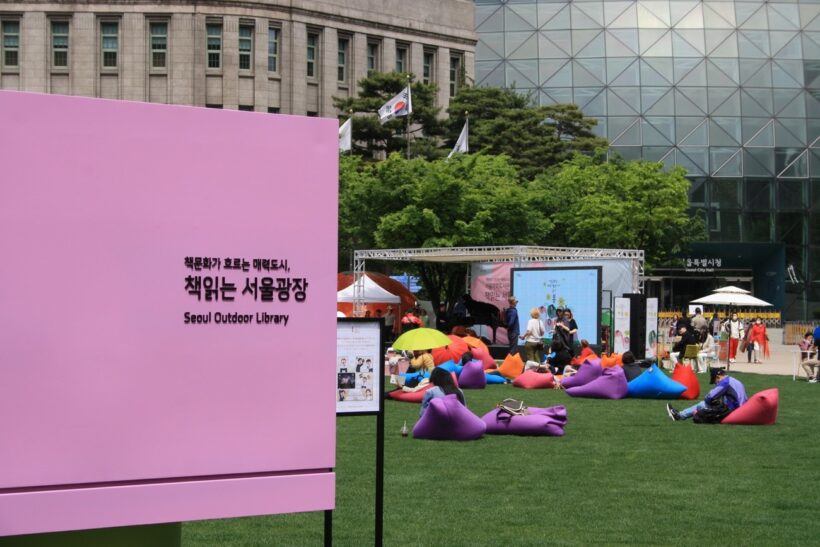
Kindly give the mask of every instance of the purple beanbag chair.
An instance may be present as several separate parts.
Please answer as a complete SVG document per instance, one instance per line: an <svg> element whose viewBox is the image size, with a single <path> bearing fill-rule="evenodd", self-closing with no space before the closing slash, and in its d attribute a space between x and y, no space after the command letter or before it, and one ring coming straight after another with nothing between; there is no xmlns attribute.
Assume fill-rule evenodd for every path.
<svg viewBox="0 0 820 547"><path fill-rule="evenodd" d="M680 395L686 391L687 387L680 383L671 379L662 371L654 364L642 374L628 383L628 393L629 397L649 399L678 399Z"/></svg>
<svg viewBox="0 0 820 547"><path fill-rule="evenodd" d="M583 385L565 389L570 396L577 397L599 398L606 399L621 399L627 396L628 388L627 382L623 370L620 366L615 366L604 369L601 376Z"/></svg>
<svg viewBox="0 0 820 547"><path fill-rule="evenodd" d="M775 424L777 416L779 399L779 391L776 387L756 393L751 397L742 405L733 411L721 421L722 424L739 425L771 425Z"/></svg>
<svg viewBox="0 0 820 547"><path fill-rule="evenodd" d="M462 389L483 389L487 386L487 381L482 361L476 360L472 360L463 366L459 380L459 384Z"/></svg>
<svg viewBox="0 0 820 547"><path fill-rule="evenodd" d="M596 364L592 363L586 362L581 364L576 374L562 379L561 384L564 388L572 388L581 386L600 377L603 373L603 369L599 362Z"/></svg>
<svg viewBox="0 0 820 547"><path fill-rule="evenodd" d="M436 440L474 440L480 438L486 430L486 424L463 405L459 402L456 395L433 398L426 410L413 429L413 438Z"/></svg>
<svg viewBox="0 0 820 547"><path fill-rule="evenodd" d="M544 408L529 407L529 414L520 416L511 416L499 409L495 409L486 414L481 418L486 425L486 433L491 434L506 434L528 436L563 436L567 418L566 408L562 405Z"/></svg>
<svg viewBox="0 0 820 547"><path fill-rule="evenodd" d="M584 361L584 363L587 363L595 365L601 365L601 358L599 357L595 357L593 358L589 358Z"/></svg>

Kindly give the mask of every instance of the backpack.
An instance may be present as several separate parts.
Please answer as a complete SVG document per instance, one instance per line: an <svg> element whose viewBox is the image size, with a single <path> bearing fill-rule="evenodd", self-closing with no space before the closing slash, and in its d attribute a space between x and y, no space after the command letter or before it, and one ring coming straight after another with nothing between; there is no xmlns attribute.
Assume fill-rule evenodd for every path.
<svg viewBox="0 0 820 547"><path fill-rule="evenodd" d="M694 414L693 419L694 423L703 424L716 424L721 422L731 411L722 400L713 403L702 409L700 409Z"/></svg>

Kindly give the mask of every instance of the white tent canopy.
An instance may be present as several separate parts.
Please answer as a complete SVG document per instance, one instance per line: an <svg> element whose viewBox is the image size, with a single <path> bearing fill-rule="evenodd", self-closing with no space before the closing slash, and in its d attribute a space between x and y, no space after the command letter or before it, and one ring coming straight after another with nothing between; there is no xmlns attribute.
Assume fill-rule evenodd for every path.
<svg viewBox="0 0 820 547"><path fill-rule="evenodd" d="M376 283L367 275L363 275L359 280L361 300L365 303L396 303L400 302L400 297L384 289ZM351 303L355 301L354 290L357 288L352 284L342 290L337 292L337 302L349 302Z"/></svg>
<svg viewBox="0 0 820 547"><path fill-rule="evenodd" d="M719 305L723 305L745 307L760 307L773 306L771 304L748 294L724 292L716 292L709 295L692 301L692 304Z"/></svg>

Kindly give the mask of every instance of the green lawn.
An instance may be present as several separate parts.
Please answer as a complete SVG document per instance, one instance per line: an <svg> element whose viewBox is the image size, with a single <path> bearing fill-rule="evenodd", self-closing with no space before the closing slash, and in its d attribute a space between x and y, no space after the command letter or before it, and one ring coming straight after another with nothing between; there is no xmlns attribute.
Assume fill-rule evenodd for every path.
<svg viewBox="0 0 820 547"><path fill-rule="evenodd" d="M525 391L506 385L466 391L468 405L479 417L505 397L519 397L532 406L567 405L568 424L564 438L489 436L467 443L423 441L400 437L401 422L416 423L418 405L386 402L385 545L584 545L593 544L699 545L708 544L757 545L820 545L820 387L786 377L737 373L750 394L771 387L780 388L780 410L777 425L766 427L696 425L692 422L672 423L664 412L665 401L634 400L608 401L576 399L552 390ZM375 417L350 417L338 419L337 504L334 520L335 545L372 545L373 535ZM183 525L183 546L321 545L323 513L302 514L187 523ZM702 389L708 389L708 379L702 378Z"/></svg>

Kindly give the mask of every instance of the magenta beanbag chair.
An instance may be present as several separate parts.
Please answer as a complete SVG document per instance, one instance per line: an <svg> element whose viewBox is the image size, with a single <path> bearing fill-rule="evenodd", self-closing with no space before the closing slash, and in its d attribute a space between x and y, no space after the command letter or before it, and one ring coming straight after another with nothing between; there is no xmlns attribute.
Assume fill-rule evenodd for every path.
<svg viewBox="0 0 820 547"><path fill-rule="evenodd" d="M413 429L413 438L436 440L474 440L480 438L486 430L486 425L484 421L475 415L466 407L459 402L456 395L447 395L443 397L437 397L431 400L429 405Z"/></svg>
<svg viewBox="0 0 820 547"><path fill-rule="evenodd" d="M499 409L495 409L484 415L481 419L486 425L486 434L506 434L528 436L563 436L567 418L566 408L562 405L544 408L529 407L529 414L520 416L511 416Z"/></svg>
<svg viewBox="0 0 820 547"><path fill-rule="evenodd" d="M773 425L776 421L779 399L779 391L776 387L759 392L750 397L743 405L733 411L721 421L722 424L737 425Z"/></svg>
<svg viewBox="0 0 820 547"><path fill-rule="evenodd" d="M628 383L628 397L650 399L675 399L679 397L687 390L686 386L668 377L657 365L653 364L649 369L639 376Z"/></svg>
<svg viewBox="0 0 820 547"><path fill-rule="evenodd" d="M528 389L546 389L554 387L554 379L552 373L540 373L533 370L527 370L513 381L513 386Z"/></svg>
<svg viewBox="0 0 820 547"><path fill-rule="evenodd" d="M432 384L428 384L428 386L417 391L409 392L404 391L400 388L387 393L388 396L395 400L404 402L421 403L424 396L424 392L434 386Z"/></svg>
<svg viewBox="0 0 820 547"><path fill-rule="evenodd" d="M685 386L686 390L680 396L681 399L694 400L699 398L700 390L700 385L696 375L690 366L679 363L675 365L671 378L671 379Z"/></svg>
<svg viewBox="0 0 820 547"><path fill-rule="evenodd" d="M566 391L570 396L577 397L599 398L606 399L622 399L627 395L628 387L626 379L623 370L620 366L616 366L603 369L601 376L589 382L579 386L567 388Z"/></svg>
<svg viewBox="0 0 820 547"><path fill-rule="evenodd" d="M462 389L483 389L487 386L487 381L482 361L472 360L464 365L464 366L459 377L459 384Z"/></svg>
<svg viewBox="0 0 820 547"><path fill-rule="evenodd" d="M603 369L600 363L592 363L586 362L581 364L576 374L562 379L561 385L566 388L571 388L581 386L591 381L596 379L602 375Z"/></svg>
<svg viewBox="0 0 820 547"><path fill-rule="evenodd" d="M485 370L494 369L498 367L495 361L488 350L480 347L476 347L471 350L471 352L474 358L482 362Z"/></svg>

